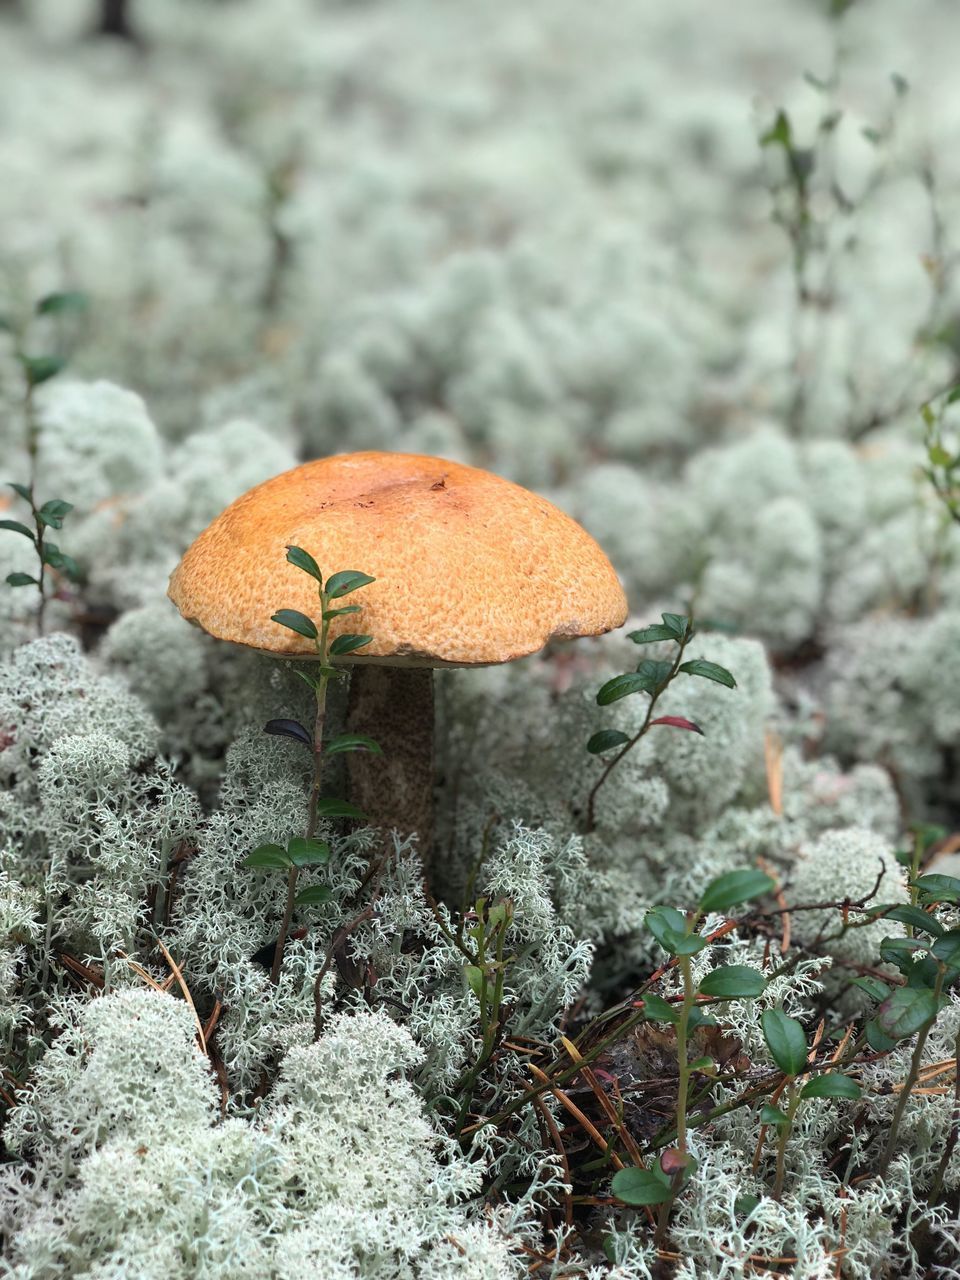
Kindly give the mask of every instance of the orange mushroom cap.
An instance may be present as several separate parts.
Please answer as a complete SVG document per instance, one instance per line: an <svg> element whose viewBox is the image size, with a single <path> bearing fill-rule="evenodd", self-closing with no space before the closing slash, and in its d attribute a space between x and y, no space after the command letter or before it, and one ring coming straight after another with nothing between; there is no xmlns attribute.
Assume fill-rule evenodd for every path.
<svg viewBox="0 0 960 1280"><path fill-rule="evenodd" d="M536 652L552 638L597 635L624 624L628 606L608 557L582 527L541 496L483 470L434 457L386 452L366 452L325 457L285 472L239 497L195 540L172 575L168 593L183 615L215 637L294 658L315 656L312 643L270 620L279 608L294 608L314 617L319 613L315 582L285 559L287 546L300 546L314 557L325 577L343 569L357 569L376 578L354 598L363 613L334 620L329 635L360 631L375 638L350 661L438 667L496 664Z"/></svg>

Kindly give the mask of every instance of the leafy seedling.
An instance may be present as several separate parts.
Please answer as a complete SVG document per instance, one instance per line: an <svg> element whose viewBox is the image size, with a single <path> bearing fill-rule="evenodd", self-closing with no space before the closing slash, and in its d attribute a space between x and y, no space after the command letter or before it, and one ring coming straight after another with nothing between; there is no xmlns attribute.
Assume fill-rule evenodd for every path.
<svg viewBox="0 0 960 1280"><path fill-rule="evenodd" d="M304 867L325 865L331 856L328 844L315 838L320 818L365 821L365 815L354 805L341 798L321 795L325 763L329 757L354 750L380 754L380 747L372 738L361 734L340 734L325 742L326 699L329 683L344 674L331 664L333 658L360 649L372 641L371 635L341 634L331 641L329 634L331 621L345 614L361 611L359 606L332 607L331 603L376 580L356 570L339 571L325 582L316 559L305 549L292 545L287 548L286 561L310 576L316 582L320 606L319 623L299 610L283 608L272 615L272 621L314 642L317 658L315 670L297 672L314 693L315 711L313 733L298 721L284 718L272 719L265 726L266 733L291 739L311 751L314 764L305 837L292 839L285 848L271 843L257 847L243 862L251 870L281 870L287 873L287 890L284 914L271 965L271 981L278 984L294 907L318 905L330 900L327 886L311 885L297 893L298 872ZM319 977L315 994L319 1003Z"/></svg>
<svg viewBox="0 0 960 1280"><path fill-rule="evenodd" d="M654 716L659 698L680 674L708 679L733 689L737 684L732 674L720 665L701 658L684 661L685 650L696 633L691 617L675 613L662 613L662 621L628 633L628 638L640 647L656 643L669 643L676 647L671 659L641 658L635 671L615 676L603 684L595 696L598 705L607 706L633 695L643 694L649 698L641 724L632 736L618 730L606 729L595 732L586 743L586 750L593 755L611 755L589 793L584 822L585 832L595 830L597 796L618 764L652 728L662 726L704 736L704 730L691 719L678 715Z"/></svg>

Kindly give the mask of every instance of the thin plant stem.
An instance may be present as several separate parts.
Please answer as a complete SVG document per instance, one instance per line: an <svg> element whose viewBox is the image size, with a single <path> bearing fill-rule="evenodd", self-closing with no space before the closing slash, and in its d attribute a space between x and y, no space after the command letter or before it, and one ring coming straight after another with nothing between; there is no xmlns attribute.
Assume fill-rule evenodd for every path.
<svg viewBox="0 0 960 1280"><path fill-rule="evenodd" d="M935 1015L919 1033L912 1057L908 1074L901 1088L878 1171L880 1178L886 1175L896 1144L900 1124L913 1088L917 1081L922 1063L922 1055L928 1035L936 1020ZM935 1002L939 1003L945 972L945 965L939 964L934 993Z"/></svg>
<svg viewBox="0 0 960 1280"><path fill-rule="evenodd" d="M677 1146L682 1155L687 1155L687 1110L689 1079L688 1048L688 1030L690 1014L694 1004L694 991L691 962L688 956L681 956L679 962L684 991L684 998L677 1030L677 1046L679 1078L677 1108Z"/></svg>
<svg viewBox="0 0 960 1280"><path fill-rule="evenodd" d="M309 799L306 832L306 839L314 839L318 823L318 806L324 769L323 739L326 711L326 698L329 676L321 673L315 688L316 708L314 722L312 747L314 767ZM294 906L299 868L293 865L288 874L285 908L271 971L271 980L278 985ZM328 659L327 655L329 620L323 616L319 636L315 643L322 671L327 667ZM321 588L320 593L322 615L327 613L329 598ZM316 983L316 999L319 1000L320 977Z"/></svg>
<svg viewBox="0 0 960 1280"><path fill-rule="evenodd" d="M785 1176L785 1158L787 1146L792 1132L794 1118L800 1099L800 1091L792 1087L788 1091L788 1100L786 1109L787 1123L781 1126L777 1146L775 1179L772 1194L773 1200L780 1201L782 1194Z"/></svg>
<svg viewBox="0 0 960 1280"><path fill-rule="evenodd" d="M271 981L278 986L286 941L288 935L293 912L299 868L295 866L291 866L288 873L285 907L278 940L275 950L271 973Z"/></svg>

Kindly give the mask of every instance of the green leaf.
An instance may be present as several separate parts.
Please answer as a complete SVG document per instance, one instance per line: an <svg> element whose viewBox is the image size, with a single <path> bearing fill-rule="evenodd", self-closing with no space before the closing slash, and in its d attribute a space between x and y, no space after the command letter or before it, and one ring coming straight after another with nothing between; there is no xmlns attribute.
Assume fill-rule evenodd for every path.
<svg viewBox="0 0 960 1280"><path fill-rule="evenodd" d="M586 748L590 754L599 754L620 746L624 745L630 741L628 735L619 731L606 729L596 732L588 740Z"/></svg>
<svg viewBox="0 0 960 1280"><path fill-rule="evenodd" d="M906 980L906 985L915 988L934 988L939 974L939 964L929 953L917 957L909 967L903 970ZM948 984L957 975L957 969L950 967L945 969L945 980Z"/></svg>
<svg viewBox="0 0 960 1280"><path fill-rule="evenodd" d="M490 907L487 913L487 923L491 928L491 932L496 929L505 926L512 918L512 908L506 900L500 900Z"/></svg>
<svg viewBox="0 0 960 1280"><path fill-rule="evenodd" d="M35 544L35 535L33 531L23 524L17 521L4 519L0 521L0 528L18 533L27 538Z"/></svg>
<svg viewBox="0 0 960 1280"><path fill-rule="evenodd" d="M616 1171L611 1182L611 1189L615 1197L625 1204L633 1206L646 1206L664 1203L673 1198L673 1191L670 1183L661 1172L630 1167Z"/></svg>
<svg viewBox="0 0 960 1280"><path fill-rule="evenodd" d="M703 950L707 945L706 940L698 933L694 932L675 940L672 950L673 954L680 956L686 956L696 954Z"/></svg>
<svg viewBox="0 0 960 1280"><path fill-rule="evenodd" d="M339 598L375 581L375 578L361 572L353 570L345 570L334 574L327 581L325 595L330 599Z"/></svg>
<svg viewBox="0 0 960 1280"><path fill-rule="evenodd" d="M248 868L261 869L290 869L292 861L283 848L276 844L265 844L258 847L244 859L242 865Z"/></svg>
<svg viewBox="0 0 960 1280"><path fill-rule="evenodd" d="M661 614L664 624L678 640L683 638L687 632L689 620L685 615L673 613L665 613Z"/></svg>
<svg viewBox="0 0 960 1280"><path fill-rule="evenodd" d="M332 897L331 890L326 885L311 885L300 891L294 900L296 905L302 906L321 905L330 901Z"/></svg>
<svg viewBox="0 0 960 1280"><path fill-rule="evenodd" d="M667 661L651 659L641 660L635 672L646 679L651 692L666 683L673 669L673 664Z"/></svg>
<svg viewBox="0 0 960 1280"><path fill-rule="evenodd" d="M928 944L914 938L898 937L884 937L881 941L879 947L880 957L884 962L893 964L903 973L907 972L913 964L915 952L927 949Z"/></svg>
<svg viewBox="0 0 960 1280"><path fill-rule="evenodd" d="M654 1021L676 1024L680 1019L679 1009L662 998L652 994L647 994L642 997L642 1011L644 1018Z"/></svg>
<svg viewBox="0 0 960 1280"><path fill-rule="evenodd" d="M960 902L960 879L950 876L939 874L926 874L911 882L913 886L917 887L923 900L927 902L954 903Z"/></svg>
<svg viewBox="0 0 960 1280"><path fill-rule="evenodd" d="M307 672L295 669L294 674L299 678L312 690L316 693L322 682L321 677L312 672Z"/></svg>
<svg viewBox="0 0 960 1280"><path fill-rule="evenodd" d="M323 865L329 862L330 856L330 846L325 842L310 838L297 837L290 840L288 846L287 851L290 861L295 865L299 867Z"/></svg>
<svg viewBox="0 0 960 1280"><path fill-rule="evenodd" d="M480 967L468 964L463 966L464 975L468 985L476 997L480 999L482 995L484 984L483 971Z"/></svg>
<svg viewBox="0 0 960 1280"><path fill-rule="evenodd" d="M53 378L66 367L67 361L61 357L51 356L22 356L21 362L25 375L30 386L37 386Z"/></svg>
<svg viewBox="0 0 960 1280"><path fill-rule="evenodd" d="M874 1052L883 1053L892 1051L896 1046L896 1041L885 1034L880 1028L876 1018L867 1022L864 1029L867 1042L869 1046Z"/></svg>
<svg viewBox="0 0 960 1280"><path fill-rule="evenodd" d="M762 994L766 987L766 980L763 974L753 967L741 965L724 965L715 969L702 980L699 987L700 994L726 999L753 998Z"/></svg>
<svg viewBox="0 0 960 1280"><path fill-rule="evenodd" d="M928 458L932 465L941 468L950 468L953 459L951 454L939 444L933 443L928 446Z"/></svg>
<svg viewBox="0 0 960 1280"><path fill-rule="evenodd" d="M343 733L336 736L329 741L324 749L325 755L333 755L360 750L365 750L375 754L382 754L382 748L374 739L366 735L355 733Z"/></svg>
<svg viewBox="0 0 960 1280"><path fill-rule="evenodd" d="M596 696L597 705L605 706L630 695L641 692L651 692L650 680L645 676L635 672L616 676L602 685Z"/></svg>
<svg viewBox="0 0 960 1280"><path fill-rule="evenodd" d="M36 315L79 313L85 311L89 308L90 302L88 295L81 291L63 291L49 294L42 298L36 305Z"/></svg>
<svg viewBox="0 0 960 1280"><path fill-rule="evenodd" d="M710 882L701 897L699 905L701 912L724 912L732 907L762 896L775 888L775 882L770 876L756 869L750 868L728 872Z"/></svg>
<svg viewBox="0 0 960 1280"><path fill-rule="evenodd" d="M932 945L931 950L936 959L950 967L960 966L960 928L954 928L937 938Z"/></svg>
<svg viewBox="0 0 960 1280"><path fill-rule="evenodd" d="M669 626L658 624L651 624L643 628L628 633L628 638L636 644L641 645L659 642L676 640L676 636Z"/></svg>
<svg viewBox="0 0 960 1280"><path fill-rule="evenodd" d="M760 1122L765 1125L782 1126L790 1123L787 1115L779 1108L769 1103L765 1103L761 1108L760 1113Z"/></svg>
<svg viewBox="0 0 960 1280"><path fill-rule="evenodd" d="M862 1096L860 1086L851 1077L835 1072L823 1075L816 1076L805 1084L800 1093L800 1098L839 1098L856 1099Z"/></svg>
<svg viewBox="0 0 960 1280"><path fill-rule="evenodd" d="M349 605L333 609L326 609L322 611L322 617L324 621L329 621L337 617L362 612L361 606L353 605Z"/></svg>
<svg viewBox="0 0 960 1280"><path fill-rule="evenodd" d="M712 1076L716 1074L716 1065L713 1059L707 1055L689 1062L688 1067L689 1071L694 1071Z"/></svg>
<svg viewBox="0 0 960 1280"><path fill-rule="evenodd" d="M760 136L760 146L778 145L788 150L792 143L792 130L788 115L782 109L778 111L773 125Z"/></svg>
<svg viewBox="0 0 960 1280"><path fill-rule="evenodd" d="M738 1197L734 1203L734 1212L741 1217L747 1217L757 1209L761 1203L761 1198L753 1194L745 1194Z"/></svg>
<svg viewBox="0 0 960 1280"><path fill-rule="evenodd" d="M893 920L937 936L943 934L944 930L940 922L917 907L909 904L883 904L869 909L872 916L876 912L878 918Z"/></svg>
<svg viewBox="0 0 960 1280"><path fill-rule="evenodd" d="M688 1032L691 1033L699 1027L710 1027L718 1025L717 1019L710 1014L704 1007L699 1006L695 1006L691 1009L688 1019Z"/></svg>
<svg viewBox="0 0 960 1280"><path fill-rule="evenodd" d="M48 543L44 547L43 561L47 564L61 572L72 581L79 581L83 575L78 562L72 557L60 551L56 544Z"/></svg>
<svg viewBox="0 0 960 1280"><path fill-rule="evenodd" d="M287 562L307 573L322 585L322 575L318 565L313 556L303 549L293 545L288 545L286 558Z"/></svg>
<svg viewBox="0 0 960 1280"><path fill-rule="evenodd" d="M890 989L889 985L875 978L869 977L859 977L852 980L852 985L857 987L864 991L870 998L878 1001L883 1000L889 994Z"/></svg>
<svg viewBox="0 0 960 1280"><path fill-rule="evenodd" d="M331 818L348 818L360 821L366 820L366 816L355 806L347 801L330 798L318 800L317 805L317 814Z"/></svg>
<svg viewBox="0 0 960 1280"><path fill-rule="evenodd" d="M271 616L271 620L309 639L315 639L319 636L315 622L306 615L296 610L283 609Z"/></svg>
<svg viewBox="0 0 960 1280"><path fill-rule="evenodd" d="M62 573L73 583L81 583L84 579L84 572L79 564L73 557L66 555L61 555L61 563L57 566Z"/></svg>
<svg viewBox="0 0 960 1280"><path fill-rule="evenodd" d="M23 499L32 505L32 494L30 488L16 482L6 482L9 487Z"/></svg>
<svg viewBox="0 0 960 1280"><path fill-rule="evenodd" d="M925 854L937 843L949 834L947 828L938 824L920 823L914 825L912 829L921 845L922 850Z"/></svg>
<svg viewBox="0 0 960 1280"><path fill-rule="evenodd" d="M686 919L678 910L667 906L658 906L648 911L644 918L645 925L664 949L673 954L677 954L676 947L683 938L687 931Z"/></svg>
<svg viewBox="0 0 960 1280"><path fill-rule="evenodd" d="M711 680L730 688L736 687L736 682L732 674L725 668L720 665L704 659L698 658L682 664L678 670L692 676L697 676Z"/></svg>
<svg viewBox="0 0 960 1280"><path fill-rule="evenodd" d="M939 1011L939 1006L933 992L926 988L897 987L879 1007L876 1017L877 1024L882 1033L893 1040L900 1040L910 1037L934 1021Z"/></svg>
<svg viewBox="0 0 960 1280"><path fill-rule="evenodd" d="M686 930L686 917L678 909L665 905L660 905L651 909L647 914L646 924L649 928L654 929L649 917L654 916L662 918L666 925L673 931L682 935Z"/></svg>
<svg viewBox="0 0 960 1280"><path fill-rule="evenodd" d="M788 1076L796 1076L802 1072L806 1064L808 1046L805 1032L800 1022L786 1015L780 1009L766 1009L761 1016L761 1026L765 1042L776 1065Z"/></svg>
<svg viewBox="0 0 960 1280"><path fill-rule="evenodd" d="M19 572L14 572L7 575L5 580L8 585L12 587L20 587L30 585L39 585L38 580L27 573Z"/></svg>
<svg viewBox="0 0 960 1280"><path fill-rule="evenodd" d="M329 656L341 656L365 646L371 643L373 639L371 635L343 634L334 639L329 649Z"/></svg>

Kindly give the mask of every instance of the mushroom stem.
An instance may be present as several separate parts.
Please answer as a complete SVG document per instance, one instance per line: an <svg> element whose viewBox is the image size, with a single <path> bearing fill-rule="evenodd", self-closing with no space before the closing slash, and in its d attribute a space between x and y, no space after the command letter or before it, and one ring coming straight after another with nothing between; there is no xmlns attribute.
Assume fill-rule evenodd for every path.
<svg viewBox="0 0 960 1280"><path fill-rule="evenodd" d="M357 663L352 667L347 710L347 730L369 735L381 745L383 756L360 751L348 752L347 763L350 800L369 816L371 824L387 831L395 829L403 836L416 835L421 858L428 859L433 835L433 748L434 724L433 675L432 669Z"/></svg>

